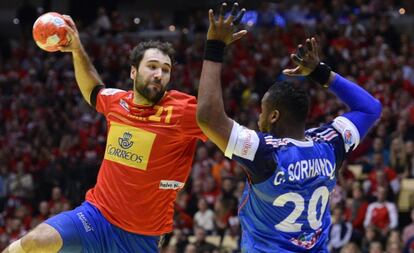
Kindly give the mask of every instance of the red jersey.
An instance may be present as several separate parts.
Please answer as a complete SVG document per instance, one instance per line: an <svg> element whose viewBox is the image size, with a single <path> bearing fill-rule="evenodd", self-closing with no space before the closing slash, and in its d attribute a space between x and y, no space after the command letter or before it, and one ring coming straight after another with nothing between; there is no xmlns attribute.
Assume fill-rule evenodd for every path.
<svg viewBox="0 0 414 253"><path fill-rule="evenodd" d="M172 231L173 225L174 202L176 198L176 194L183 186L189 174L195 150L197 139L203 140L207 139L198 126L196 120L196 101L195 97L176 91L168 91L158 104L153 106L140 106L133 103L134 91L125 91L117 89L101 89L97 95L96 104L97 111L105 115L108 127L108 133L104 159L101 165L95 187L89 190L86 195L86 200L96 206L110 223L127 231L145 235L161 235Z"/></svg>

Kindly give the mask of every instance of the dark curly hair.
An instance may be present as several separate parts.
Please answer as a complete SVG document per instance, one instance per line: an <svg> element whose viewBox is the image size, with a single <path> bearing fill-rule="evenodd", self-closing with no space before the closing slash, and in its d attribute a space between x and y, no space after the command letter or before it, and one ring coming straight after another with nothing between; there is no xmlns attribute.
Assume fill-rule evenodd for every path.
<svg viewBox="0 0 414 253"><path fill-rule="evenodd" d="M146 50L154 48L159 50L170 58L172 63L174 62L174 57L175 51L173 48L171 43L167 42L163 42L156 40L158 41L149 41L141 42L136 46L133 49L130 54L129 58L131 66L138 68L141 61L146 51Z"/></svg>
<svg viewBox="0 0 414 253"><path fill-rule="evenodd" d="M280 111L281 115L280 120L287 123L298 124L304 124L306 120L308 113L310 105L310 101L309 97L307 93L303 88L299 86L295 87L293 83L286 81L280 81L282 82L277 82L270 87L268 91L269 93L268 104L269 108L273 110L276 109Z"/></svg>

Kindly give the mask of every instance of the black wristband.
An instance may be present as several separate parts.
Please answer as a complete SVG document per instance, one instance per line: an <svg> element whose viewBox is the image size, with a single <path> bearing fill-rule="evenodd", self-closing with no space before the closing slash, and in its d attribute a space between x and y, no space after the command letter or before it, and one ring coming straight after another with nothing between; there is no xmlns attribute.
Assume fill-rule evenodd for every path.
<svg viewBox="0 0 414 253"><path fill-rule="evenodd" d="M224 53L224 49L226 45L223 41L217 40L207 40L206 42L204 54L204 59L206 60L210 60L210 61L222 63L223 61Z"/></svg>
<svg viewBox="0 0 414 253"><path fill-rule="evenodd" d="M308 77L315 82L321 85L326 88L329 86L328 82L330 77L331 69L329 66L321 62L320 62L314 70L310 73Z"/></svg>

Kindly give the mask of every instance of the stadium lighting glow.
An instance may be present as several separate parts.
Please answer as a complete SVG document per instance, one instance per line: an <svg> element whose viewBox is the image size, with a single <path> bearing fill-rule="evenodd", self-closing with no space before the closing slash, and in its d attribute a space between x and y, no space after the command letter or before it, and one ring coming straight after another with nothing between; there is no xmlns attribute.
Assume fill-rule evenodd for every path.
<svg viewBox="0 0 414 253"><path fill-rule="evenodd" d="M12 20L13 24L15 24L16 25L20 23L20 20L17 18L13 18L13 22Z"/></svg>
<svg viewBox="0 0 414 253"><path fill-rule="evenodd" d="M402 15L404 15L406 11L405 10L404 8L400 8L399 10L399 14Z"/></svg>
<svg viewBox="0 0 414 253"><path fill-rule="evenodd" d="M170 25L169 27L169 31L172 32L174 32L176 28L175 27L174 25Z"/></svg>
<svg viewBox="0 0 414 253"><path fill-rule="evenodd" d="M133 19L135 20L133 20L135 24L139 24L141 21L141 19L137 17L135 18Z"/></svg>

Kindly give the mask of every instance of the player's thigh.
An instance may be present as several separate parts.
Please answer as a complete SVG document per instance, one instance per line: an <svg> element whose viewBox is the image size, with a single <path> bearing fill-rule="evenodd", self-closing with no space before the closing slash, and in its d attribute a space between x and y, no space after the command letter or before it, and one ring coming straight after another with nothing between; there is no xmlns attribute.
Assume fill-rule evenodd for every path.
<svg viewBox="0 0 414 253"><path fill-rule="evenodd" d="M21 245L23 249L27 252L41 253L46 252L58 252L62 248L63 242L61 237L58 231L53 227L45 223L42 223L35 228L27 234L21 239Z"/></svg>
<svg viewBox="0 0 414 253"><path fill-rule="evenodd" d="M54 216L48 219L40 225L45 225L44 227L48 229L52 228L53 234L48 235L54 243L58 240L60 248L59 253L76 253L81 252L83 247L82 242L81 236L82 236L79 232L76 217L77 217L76 212L82 207L79 207L73 210L64 212Z"/></svg>

